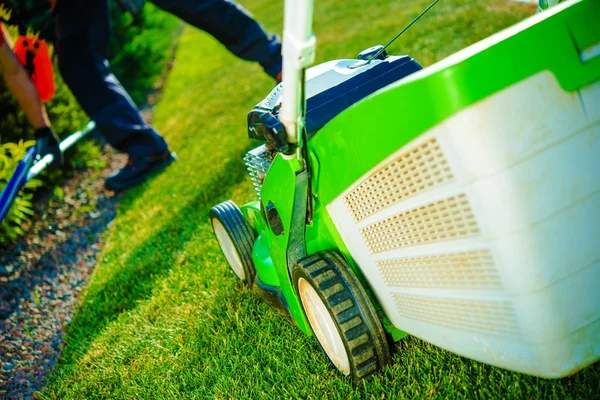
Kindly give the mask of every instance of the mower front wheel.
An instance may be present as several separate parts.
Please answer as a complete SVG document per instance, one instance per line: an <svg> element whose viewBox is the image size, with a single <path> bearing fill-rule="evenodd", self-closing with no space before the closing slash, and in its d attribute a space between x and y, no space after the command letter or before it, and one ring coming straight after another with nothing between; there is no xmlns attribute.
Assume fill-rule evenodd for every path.
<svg viewBox="0 0 600 400"><path fill-rule="evenodd" d="M351 376L355 381L369 376L381 370L391 359L385 333L374 307L359 280L343 258L334 251L323 251L302 259L293 266L292 273L295 287L312 330L321 346L335 367L346 376Z"/></svg>
<svg viewBox="0 0 600 400"><path fill-rule="evenodd" d="M256 271L252 257L252 250L255 240L254 233L244 218L240 210L234 202L229 200L211 208L209 216L214 232L221 249L231 268L235 274L245 286L251 287L255 281Z"/></svg>

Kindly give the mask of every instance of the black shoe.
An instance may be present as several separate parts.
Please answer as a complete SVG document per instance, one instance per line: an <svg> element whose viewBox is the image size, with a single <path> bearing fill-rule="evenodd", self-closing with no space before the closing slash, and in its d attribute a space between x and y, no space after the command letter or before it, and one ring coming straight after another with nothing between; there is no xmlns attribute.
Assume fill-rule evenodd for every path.
<svg viewBox="0 0 600 400"><path fill-rule="evenodd" d="M150 175L163 169L176 160L175 154L167 150L165 152L157 155L142 157L130 157L126 166L110 176L106 179L105 184L108 189L117 191L124 190L144 182Z"/></svg>

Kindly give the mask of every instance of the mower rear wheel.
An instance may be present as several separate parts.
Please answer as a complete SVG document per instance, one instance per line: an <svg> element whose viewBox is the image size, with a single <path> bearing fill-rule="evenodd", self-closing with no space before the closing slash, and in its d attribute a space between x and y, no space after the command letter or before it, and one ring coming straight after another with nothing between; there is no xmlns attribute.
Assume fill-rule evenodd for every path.
<svg viewBox="0 0 600 400"><path fill-rule="evenodd" d="M252 257L252 250L255 240L254 233L244 218L240 210L234 202L229 200L211 208L209 216L214 232L223 253L235 275L241 280L243 284L249 287L253 285L256 274L256 271Z"/></svg>
<svg viewBox="0 0 600 400"><path fill-rule="evenodd" d="M369 298L357 277L342 257L334 251L323 251L302 259L293 266L292 273L295 287L312 330L324 351L337 369L345 375L350 376L355 380L363 379L377 372L390 362L391 357L384 330Z"/></svg>

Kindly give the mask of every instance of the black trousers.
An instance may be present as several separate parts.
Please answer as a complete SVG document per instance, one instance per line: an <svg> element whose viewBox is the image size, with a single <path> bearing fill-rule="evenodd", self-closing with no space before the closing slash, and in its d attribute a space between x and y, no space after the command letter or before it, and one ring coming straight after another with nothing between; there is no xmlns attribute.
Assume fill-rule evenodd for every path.
<svg viewBox="0 0 600 400"><path fill-rule="evenodd" d="M112 146L132 156L141 156L163 152L167 147L166 142L154 128L144 123L137 107L117 79L111 72L107 57L110 30L108 0L67 0L57 11L57 48L60 71L64 79L84 110L96 123L99 130ZM246 60L259 62L267 74L275 77L281 69L281 44L276 36L265 33L261 26L239 5L230 0L152 0L157 6L214 36L234 54Z"/></svg>

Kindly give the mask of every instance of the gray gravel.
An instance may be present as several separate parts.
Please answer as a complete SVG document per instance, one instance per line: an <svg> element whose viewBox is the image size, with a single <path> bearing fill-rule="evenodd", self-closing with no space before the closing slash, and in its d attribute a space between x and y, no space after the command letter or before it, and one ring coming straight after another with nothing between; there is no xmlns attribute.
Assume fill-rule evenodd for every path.
<svg viewBox="0 0 600 400"><path fill-rule="evenodd" d="M60 201L47 195L36 202L36 216L25 237L9 248L0 248L0 399L23 399L33 398L35 392L42 389L62 349L64 329L70 322L82 291L96 263L96 258L102 245L102 234L116 215L118 198L103 188L103 178L126 161L123 156L109 153L106 157L108 167L100 172L85 171L68 180L63 188L66 196Z"/></svg>

